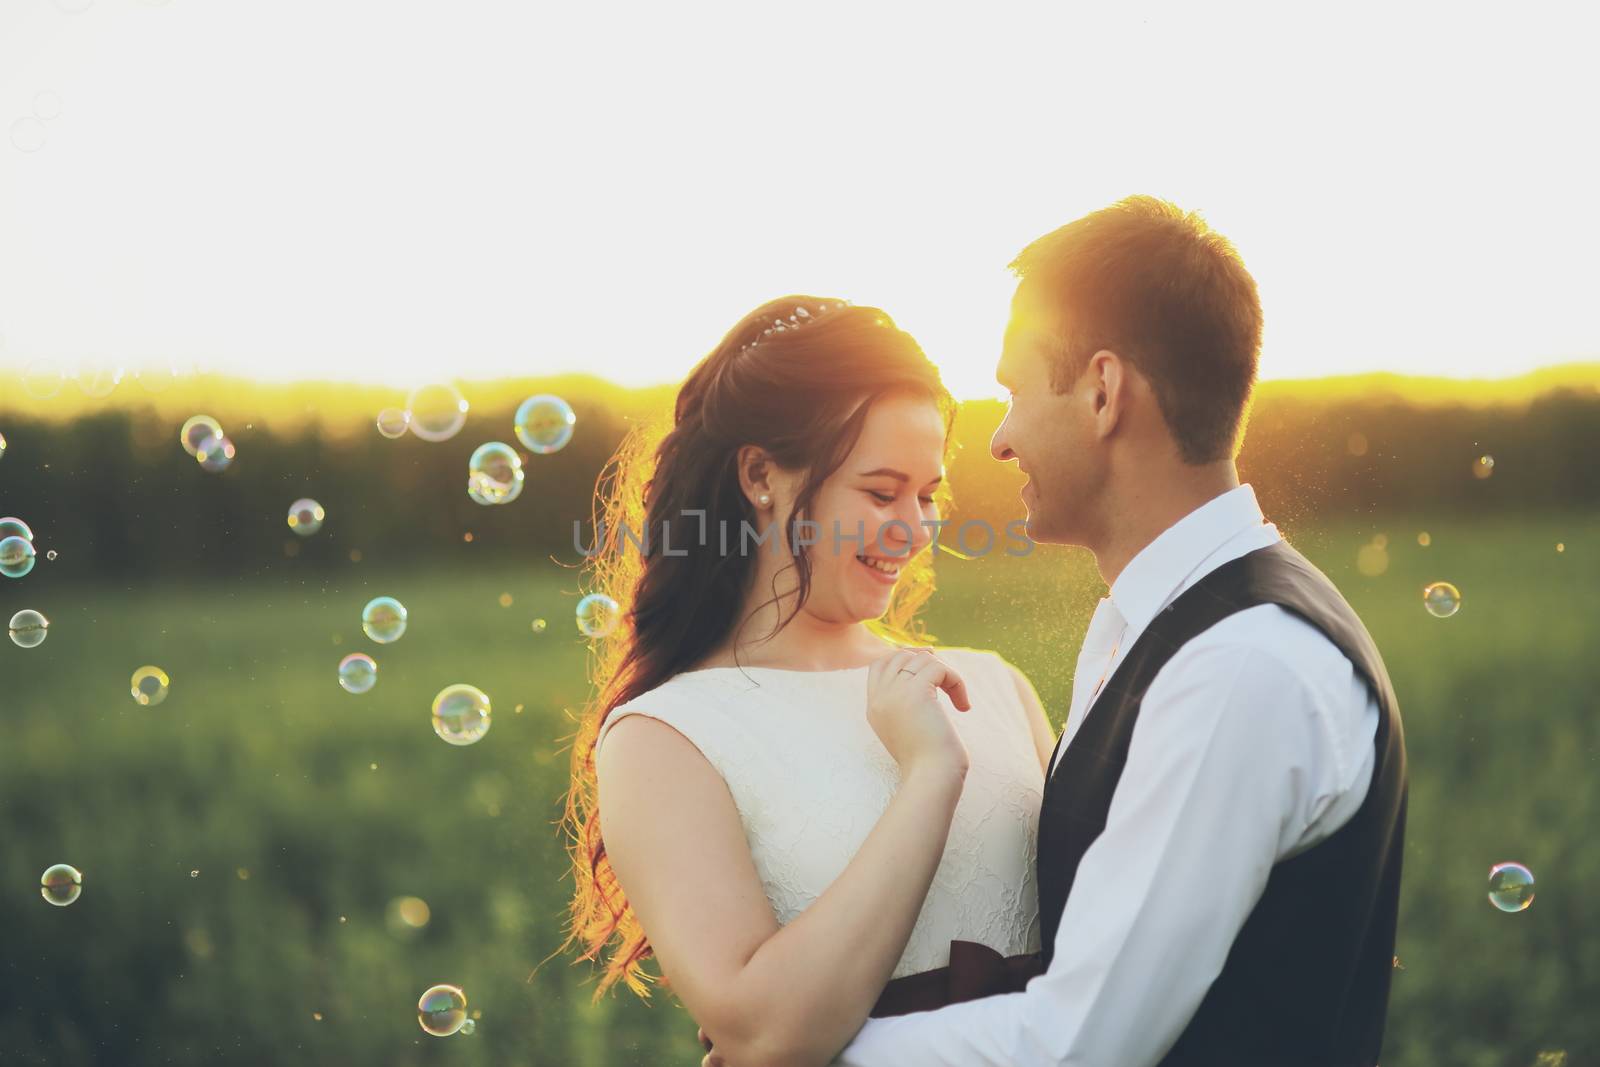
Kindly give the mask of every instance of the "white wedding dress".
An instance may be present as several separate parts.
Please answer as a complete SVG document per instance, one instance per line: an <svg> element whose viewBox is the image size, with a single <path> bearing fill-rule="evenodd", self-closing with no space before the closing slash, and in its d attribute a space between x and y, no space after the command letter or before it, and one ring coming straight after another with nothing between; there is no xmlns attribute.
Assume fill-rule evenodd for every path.
<svg viewBox="0 0 1600 1067"><path fill-rule="evenodd" d="M629 715L644 714L672 726L696 746L726 782L740 815L754 861L779 924L788 924L818 898L846 867L886 808L899 782L899 770L865 719L868 667L818 672L759 667L719 667L682 673L611 711L596 743L601 743L612 725ZM972 710L958 713L942 691L939 696L971 755L969 769L941 861L904 952L891 976L896 978L948 965L951 939L979 942L1006 957L1040 949L1034 858L1044 776L1027 715L1006 662L991 651L939 647L938 654L960 672L968 688Z"/></svg>

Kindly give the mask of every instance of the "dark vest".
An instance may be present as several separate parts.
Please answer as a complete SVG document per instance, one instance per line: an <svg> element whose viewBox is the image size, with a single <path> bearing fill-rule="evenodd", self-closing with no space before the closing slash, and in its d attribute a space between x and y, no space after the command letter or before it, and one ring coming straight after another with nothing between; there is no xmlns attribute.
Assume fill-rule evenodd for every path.
<svg viewBox="0 0 1600 1067"><path fill-rule="evenodd" d="M1318 628L1348 658L1376 695L1380 709L1373 776L1365 800L1346 825L1308 850L1274 865L1264 890L1196 1013L1161 1064L1243 1067L1371 1067L1378 1062L1393 964L1407 794L1406 757L1397 700L1379 653L1366 629L1329 579L1286 543L1280 542L1223 564L1178 596L1139 636L1107 680L1045 787L1039 831L1037 868L1043 959L1048 964L1063 911L1084 853L1103 831L1146 691L1161 668L1184 644L1233 613L1261 604L1278 604Z"/></svg>

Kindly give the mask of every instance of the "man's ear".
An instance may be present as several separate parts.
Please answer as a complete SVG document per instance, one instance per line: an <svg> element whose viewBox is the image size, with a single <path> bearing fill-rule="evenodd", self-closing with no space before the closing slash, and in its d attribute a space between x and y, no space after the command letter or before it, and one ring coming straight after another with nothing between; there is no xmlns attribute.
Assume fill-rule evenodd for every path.
<svg viewBox="0 0 1600 1067"><path fill-rule="evenodd" d="M1085 377L1089 386L1088 397L1092 415L1096 421L1098 436L1107 437L1116 427L1132 398L1132 391L1136 386L1131 377L1131 367L1111 349L1100 349L1090 357L1085 372Z"/></svg>

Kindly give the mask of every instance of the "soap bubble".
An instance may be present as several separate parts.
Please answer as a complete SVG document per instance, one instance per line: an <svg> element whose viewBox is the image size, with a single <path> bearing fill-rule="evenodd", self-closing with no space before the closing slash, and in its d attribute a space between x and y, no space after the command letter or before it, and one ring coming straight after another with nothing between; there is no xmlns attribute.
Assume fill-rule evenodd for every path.
<svg viewBox="0 0 1600 1067"><path fill-rule="evenodd" d="M10 127L10 137L15 149L25 153L32 153L43 147L46 142L45 126L36 117L28 116L15 120Z"/></svg>
<svg viewBox="0 0 1600 1067"><path fill-rule="evenodd" d="M291 504L287 518L288 526L299 536L310 536L319 530L325 518L325 509L316 501L309 498L301 498Z"/></svg>
<svg viewBox="0 0 1600 1067"><path fill-rule="evenodd" d="M177 361L170 361L165 363L155 362L136 368L133 374L134 380L146 391L153 394L165 392L180 376L180 370Z"/></svg>
<svg viewBox="0 0 1600 1067"><path fill-rule="evenodd" d="M448 1037L459 1031L467 1020L466 1007L467 1001L462 989L453 985L441 984L429 988L419 1000L417 1007L419 1023L424 1031L433 1036Z"/></svg>
<svg viewBox="0 0 1600 1067"><path fill-rule="evenodd" d="M524 480L521 458L510 445L500 442L489 442L478 447L470 457L468 487L470 497L478 503L489 505L508 503L520 496Z"/></svg>
<svg viewBox="0 0 1600 1067"><path fill-rule="evenodd" d="M432 384L419 387L410 394L407 407L410 416L409 427L412 433L423 440L434 442L444 441L456 435L465 424L468 403L453 386L446 384Z"/></svg>
<svg viewBox="0 0 1600 1067"><path fill-rule="evenodd" d="M23 371L22 383L26 392L36 400L49 400L58 395L63 387L66 379L65 370L40 357L29 363Z"/></svg>
<svg viewBox="0 0 1600 1067"><path fill-rule="evenodd" d="M58 557L58 551L51 549L46 552L46 557L48 561L55 561Z"/></svg>
<svg viewBox="0 0 1600 1067"><path fill-rule="evenodd" d="M33 534L30 527L20 518L12 517L0 518L0 539L12 537L20 537L30 542L33 540Z"/></svg>
<svg viewBox="0 0 1600 1067"><path fill-rule="evenodd" d="M2 432L0 435L0 458L3 458L7 446L6 444L6 440Z"/></svg>
<svg viewBox="0 0 1600 1067"><path fill-rule="evenodd" d="M468 1017L461 1025L459 1032L462 1036L470 1036L475 1033L477 1025L474 1019Z"/></svg>
<svg viewBox="0 0 1600 1067"><path fill-rule="evenodd" d="M1453 584L1441 581L1432 583L1426 586L1423 593L1425 607L1432 616L1443 618L1453 616L1460 608L1462 599L1460 591Z"/></svg>
<svg viewBox="0 0 1600 1067"><path fill-rule="evenodd" d="M527 398L518 408L514 417L514 432L524 445L537 454L548 454L558 451L570 441L576 421L575 413L566 401L557 396L542 394Z"/></svg>
<svg viewBox="0 0 1600 1067"><path fill-rule="evenodd" d="M436 696L432 706L433 728L440 738L453 745L463 746L478 742L487 732L491 723L491 707L489 697L478 688L465 684L456 684L447 687Z"/></svg>
<svg viewBox="0 0 1600 1067"><path fill-rule="evenodd" d="M201 445L209 438L223 436L222 426L213 418L204 414L193 416L186 420L180 431L180 443L186 452L192 456L196 455Z"/></svg>
<svg viewBox="0 0 1600 1067"><path fill-rule="evenodd" d="M544 633L547 628L547 621L542 618L535 618L531 624L531 628L534 633Z"/></svg>
<svg viewBox="0 0 1600 1067"><path fill-rule="evenodd" d="M376 684L377 664L370 656L359 652L346 655L338 664L338 677L340 686L352 694L361 694L367 692Z"/></svg>
<svg viewBox="0 0 1600 1067"><path fill-rule="evenodd" d="M391 407L381 410L376 420L376 426L380 435L388 439L396 439L404 435L409 425L411 417L409 412L398 408Z"/></svg>
<svg viewBox="0 0 1600 1067"><path fill-rule="evenodd" d="M1480 480L1489 478L1493 473L1495 465L1494 457L1490 455L1483 455L1474 460L1472 467L1473 476Z"/></svg>
<svg viewBox="0 0 1600 1067"><path fill-rule="evenodd" d="M381 644L387 644L397 640L404 634L407 624L407 611L399 601L391 597L383 596L372 599L362 611L362 628L369 638Z"/></svg>
<svg viewBox="0 0 1600 1067"><path fill-rule="evenodd" d="M1495 907L1504 912L1516 912L1528 909L1534 898L1534 878L1530 870L1521 864L1508 862L1495 865L1490 869L1488 898Z"/></svg>
<svg viewBox="0 0 1600 1067"><path fill-rule="evenodd" d="M82 875L77 869L67 864L56 864L46 869L41 877L41 894L44 900L56 906L67 906L76 901L82 893Z"/></svg>
<svg viewBox="0 0 1600 1067"><path fill-rule="evenodd" d="M33 109L35 117L42 120L50 120L60 116L62 108L62 99L54 90L44 89L35 94L33 101Z"/></svg>
<svg viewBox="0 0 1600 1067"><path fill-rule="evenodd" d="M165 700L169 692L170 677L159 667L147 665L134 672L131 679L131 695L142 706L154 706Z"/></svg>
<svg viewBox="0 0 1600 1067"><path fill-rule="evenodd" d="M36 559L34 547L30 541L20 536L9 536L0 541L0 574L10 578L20 578L27 575L33 569Z"/></svg>
<svg viewBox="0 0 1600 1067"><path fill-rule="evenodd" d="M80 365L74 375L75 382L86 397L93 399L102 399L109 396L121 381L126 371L121 365L104 361L90 360Z"/></svg>
<svg viewBox="0 0 1600 1067"><path fill-rule="evenodd" d="M196 458L204 469L210 472L219 472L226 469L231 463L235 455L235 446L226 436L210 436L203 441L196 452Z"/></svg>
<svg viewBox="0 0 1600 1067"><path fill-rule="evenodd" d="M579 601L576 608L576 622L579 630L587 637L600 638L610 634L620 619L620 610L615 600L602 593L594 593L586 596Z"/></svg>
<svg viewBox="0 0 1600 1067"><path fill-rule="evenodd" d="M22 648L33 648L45 641L49 624L47 618L40 612L30 609L23 609L13 615L9 624L9 634L13 643Z"/></svg>

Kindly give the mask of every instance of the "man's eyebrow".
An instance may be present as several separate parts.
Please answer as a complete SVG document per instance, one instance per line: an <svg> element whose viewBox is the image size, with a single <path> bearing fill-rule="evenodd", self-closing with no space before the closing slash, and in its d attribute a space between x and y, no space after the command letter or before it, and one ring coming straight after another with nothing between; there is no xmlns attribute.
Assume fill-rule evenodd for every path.
<svg viewBox="0 0 1600 1067"><path fill-rule="evenodd" d="M903 472L890 468L878 468L870 471L861 472L860 476L864 477L879 476L890 476L901 482L909 481L910 476ZM932 483L940 483L943 479L943 473L932 479Z"/></svg>

